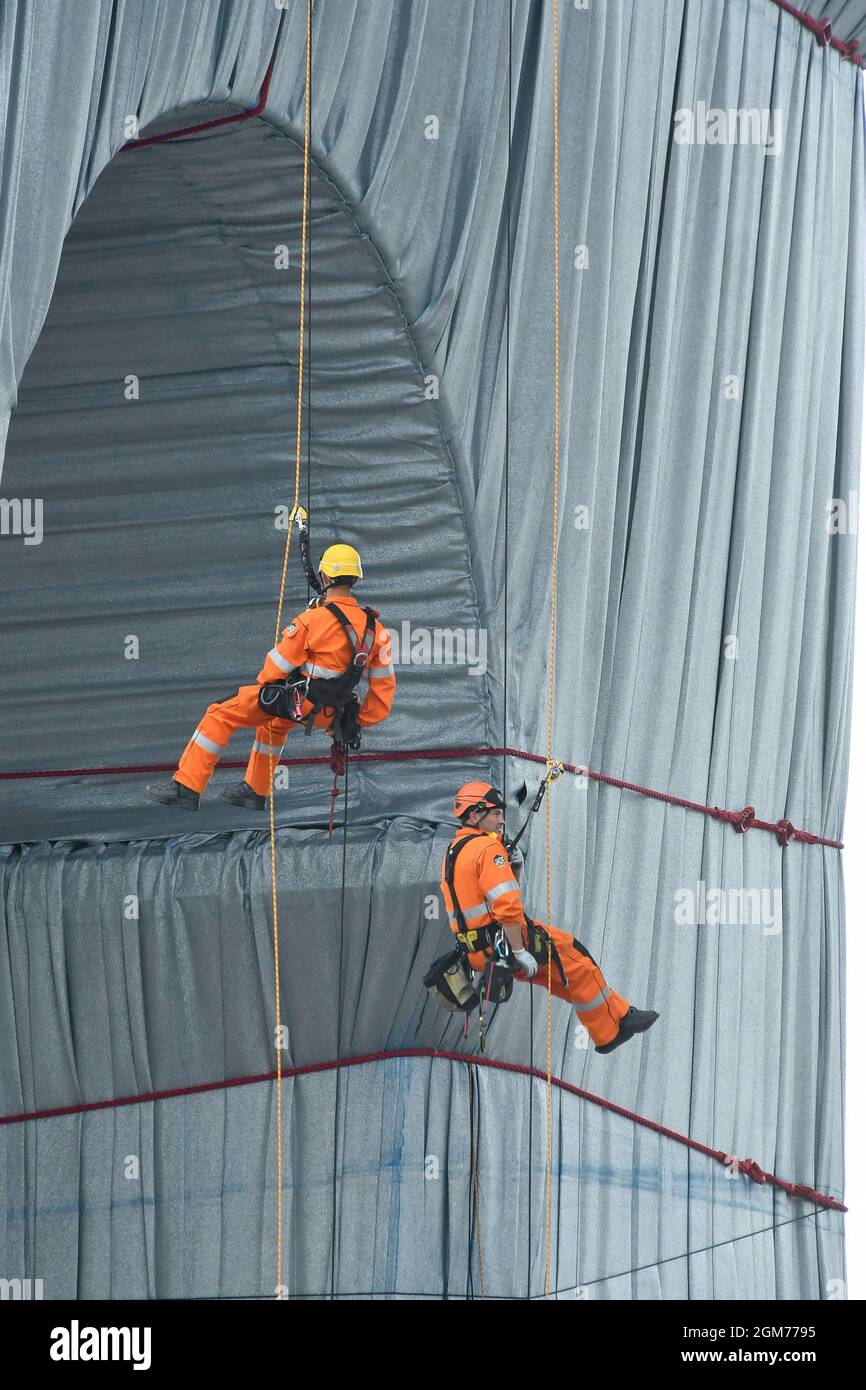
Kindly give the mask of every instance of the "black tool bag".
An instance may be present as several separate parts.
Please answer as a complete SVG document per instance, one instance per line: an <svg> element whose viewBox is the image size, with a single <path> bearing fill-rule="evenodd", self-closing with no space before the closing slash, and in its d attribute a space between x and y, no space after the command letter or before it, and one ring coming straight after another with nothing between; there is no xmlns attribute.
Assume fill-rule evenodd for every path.
<svg viewBox="0 0 866 1390"><path fill-rule="evenodd" d="M335 715L332 726L335 743L340 744L351 750L358 750L361 745L361 728L358 721L360 710L360 705L356 696L352 696L348 703L343 706Z"/></svg>
<svg viewBox="0 0 866 1390"><path fill-rule="evenodd" d="M450 1010L469 1014L478 1007L478 996L472 984L471 972L462 953L458 951L453 951L436 959L424 978L424 984L432 996L440 1004Z"/></svg>

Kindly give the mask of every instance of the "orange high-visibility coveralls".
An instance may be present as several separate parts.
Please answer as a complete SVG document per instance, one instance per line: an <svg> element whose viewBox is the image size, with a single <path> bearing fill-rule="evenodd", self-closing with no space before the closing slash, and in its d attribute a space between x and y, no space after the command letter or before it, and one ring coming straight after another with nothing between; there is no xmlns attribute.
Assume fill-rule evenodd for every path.
<svg viewBox="0 0 866 1390"><path fill-rule="evenodd" d="M268 720L257 703L260 685L283 680L296 668L313 677L334 678L343 674L353 655L349 639L338 619L327 608L339 605L360 639L366 628L366 615L353 596L329 598L327 604L303 611L285 628L278 645L269 652L255 684L241 686L235 695L210 705L181 756L174 779L196 792L203 792L233 733L240 728L256 728L256 736L245 774L246 783L260 795L269 794L271 754L276 767L289 731L301 727L297 722L281 719ZM368 727L383 721L390 712L396 687L389 633L377 619L370 661L365 673L370 683L358 717L359 726ZM321 711L313 720L314 727L327 728L332 720ZM307 716L314 706L304 700L303 713Z"/></svg>
<svg viewBox="0 0 866 1390"><path fill-rule="evenodd" d="M454 864L454 887L468 930L472 931L494 924L520 927L525 949L528 943L525 912L519 887L500 836L469 827L458 830L454 842L471 836L474 842L462 849ZM619 1031L619 1021L629 1008L628 1002L609 988L597 964L577 940L564 931L545 925L558 954L568 983L564 986L554 958L550 967L550 988L555 995L569 1001L595 1044L601 1046L613 1040ZM443 869L441 889L449 916L449 924L455 933L460 930ZM548 988L548 969L545 952L531 983ZM468 955L469 966L476 971L483 971L489 958L480 950ZM526 974L521 970L515 978L526 981Z"/></svg>

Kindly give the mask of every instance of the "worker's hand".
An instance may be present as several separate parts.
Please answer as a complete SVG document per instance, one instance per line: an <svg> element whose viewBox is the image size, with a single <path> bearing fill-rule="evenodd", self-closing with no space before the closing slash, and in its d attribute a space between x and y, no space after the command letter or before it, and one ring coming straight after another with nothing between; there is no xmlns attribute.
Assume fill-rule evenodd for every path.
<svg viewBox="0 0 866 1390"><path fill-rule="evenodd" d="M531 980L537 971L538 965L535 959L528 951L522 949L514 952L515 959L525 974L527 979Z"/></svg>

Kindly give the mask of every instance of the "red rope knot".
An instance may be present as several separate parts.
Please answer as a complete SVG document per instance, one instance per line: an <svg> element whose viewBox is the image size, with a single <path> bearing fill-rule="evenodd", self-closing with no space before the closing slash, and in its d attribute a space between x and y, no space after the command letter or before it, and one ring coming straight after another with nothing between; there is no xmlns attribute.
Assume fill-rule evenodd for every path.
<svg viewBox="0 0 866 1390"><path fill-rule="evenodd" d="M756 816L755 807L748 806L738 812L715 806L709 809L714 817L733 826L737 833L743 833L752 826Z"/></svg>
<svg viewBox="0 0 866 1390"><path fill-rule="evenodd" d="M342 776L345 772L345 750L344 745L333 743L330 758L330 768L336 777Z"/></svg>
<svg viewBox="0 0 866 1390"><path fill-rule="evenodd" d="M782 818L776 825L776 833L779 844L784 847L790 844L795 838L797 834L796 828L790 820L786 818Z"/></svg>
<svg viewBox="0 0 866 1390"><path fill-rule="evenodd" d="M813 27L818 44L822 47L828 47L832 43L833 37L831 23L829 19L815 19Z"/></svg>
<svg viewBox="0 0 866 1390"><path fill-rule="evenodd" d="M767 1176L760 1166L755 1160L749 1158L738 1161L738 1171L743 1173L754 1181L760 1184L765 1184Z"/></svg>
<svg viewBox="0 0 866 1390"><path fill-rule="evenodd" d="M850 58L857 55L859 48L859 40L857 37L853 37L843 44L843 50L846 57Z"/></svg>
<svg viewBox="0 0 866 1390"><path fill-rule="evenodd" d="M333 773L333 783L331 788L328 825L328 838L333 832L336 803L339 795L339 778L346 773L346 752L345 745L333 742L330 757L330 768Z"/></svg>

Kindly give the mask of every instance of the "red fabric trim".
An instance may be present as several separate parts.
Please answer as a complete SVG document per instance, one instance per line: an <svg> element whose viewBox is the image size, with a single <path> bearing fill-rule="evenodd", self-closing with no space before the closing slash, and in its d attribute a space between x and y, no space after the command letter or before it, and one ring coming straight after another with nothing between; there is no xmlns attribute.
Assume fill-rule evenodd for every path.
<svg viewBox="0 0 866 1390"><path fill-rule="evenodd" d="M752 829L774 833L782 847L796 841L841 849L843 842L796 828L786 817L772 823L756 818L753 806L737 811L707 805L569 763L561 763L564 771L686 809L704 814L731 825L740 834ZM462 760L473 758L511 757L546 766L546 757L516 748L467 747L452 749L414 750L351 754L352 763L367 763L430 760ZM175 764L164 764L54 770L0 772L0 780L118 775L175 771ZM280 766L333 766L331 755L280 759ZM246 767L246 762L225 760L220 767L235 768Z"/></svg>
<svg viewBox="0 0 866 1390"><path fill-rule="evenodd" d="M247 120L260 115L266 104L275 57L276 41L263 80L256 105L241 112L199 123L173 131L166 132L142 139L127 142L119 151L121 153L168 141L217 127Z"/></svg>
<svg viewBox="0 0 866 1390"><path fill-rule="evenodd" d="M788 0L773 0L777 7L783 10L812 32L821 47L831 47L840 53L844 59L862 68L866 65L859 53L859 40L855 38L845 41L833 34L830 20L823 18L817 18L797 8Z"/></svg>
<svg viewBox="0 0 866 1390"><path fill-rule="evenodd" d="M557 1089L592 1103L717 1161L732 1166L760 1185L770 1183L793 1197L798 1197L823 1207L843 1212L848 1210L841 1202L806 1185L791 1183L765 1171L752 1159L739 1160L721 1150L711 1148L701 1142L555 1076L550 1081ZM286 1079L400 1058L431 1058L523 1075L547 1083L547 1073L537 1068L490 1058L434 1049L396 1049L283 1069L282 1078ZM204 1083L155 1092L0 1117L0 1125L10 1125L113 1108L152 1103L158 1101L276 1080L276 1071Z"/></svg>

